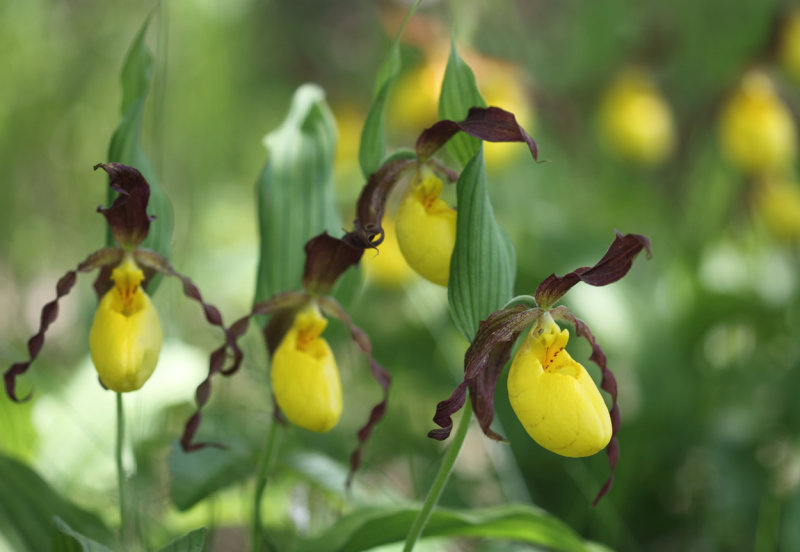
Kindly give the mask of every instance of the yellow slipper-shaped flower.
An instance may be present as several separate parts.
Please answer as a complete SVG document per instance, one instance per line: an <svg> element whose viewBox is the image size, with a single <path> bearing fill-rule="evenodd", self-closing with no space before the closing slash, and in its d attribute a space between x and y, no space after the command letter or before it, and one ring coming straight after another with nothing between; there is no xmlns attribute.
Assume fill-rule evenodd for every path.
<svg viewBox="0 0 800 552"><path fill-rule="evenodd" d="M327 432L337 424L342 411L342 393L337 365L333 354L326 340L320 337L327 324L327 320L322 316L315 305L300 312L273 355L271 370L271 383L276 402L281 410L294 425L316 432Z"/></svg>
<svg viewBox="0 0 800 552"><path fill-rule="evenodd" d="M130 256L112 271L113 287L102 297L94 318L89 339L91 358L103 385L116 392L128 392L140 389L155 370L163 339L159 316L149 297L140 286L145 276Z"/></svg>
<svg viewBox="0 0 800 552"><path fill-rule="evenodd" d="M442 180L429 172L413 180L401 203L396 216L396 230L399 247L409 265L419 274L430 281L447 287L449 279L450 261L455 243L456 231L456 211L439 197L443 187Z"/></svg>
<svg viewBox="0 0 800 552"><path fill-rule="evenodd" d="M589 456L604 449L611 439L612 427L609 412L595 383L582 365L574 360L565 349L569 336L568 329L561 330L549 314L544 314L535 325L516 355L511 367L508 380L508 392L512 408L530 436L541 446L562 456L579 457Z"/></svg>

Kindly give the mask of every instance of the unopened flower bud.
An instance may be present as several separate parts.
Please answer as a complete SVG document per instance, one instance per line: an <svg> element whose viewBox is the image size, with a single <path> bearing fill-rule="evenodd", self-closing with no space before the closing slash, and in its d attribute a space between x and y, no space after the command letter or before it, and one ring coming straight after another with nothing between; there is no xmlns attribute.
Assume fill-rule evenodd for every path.
<svg viewBox="0 0 800 552"><path fill-rule="evenodd" d="M400 249L409 265L419 274L430 281L446 287L449 280L450 262L455 243L456 231L456 211L439 197L443 187L442 181L431 172L425 172L413 180L397 212L396 223L397 238Z"/></svg>
<svg viewBox="0 0 800 552"><path fill-rule="evenodd" d="M314 305L297 314L292 325L275 351L271 366L271 383L276 402L281 410L292 423L302 428L317 432L327 432L337 424L342 411L342 393L337 365L333 354L327 342L321 335L328 322Z"/></svg>
<svg viewBox="0 0 800 552"><path fill-rule="evenodd" d="M541 446L560 455L570 457L581 457L593 455L607 446L612 436L612 427L609 412L597 387L585 368L571 357L565 348L569 337L569 330L559 328L547 312L537 320L515 357L510 370L508 381L508 392L512 408L530 436Z"/></svg>
<svg viewBox="0 0 800 552"><path fill-rule="evenodd" d="M158 314L149 297L140 286L145 275L128 255L112 272L113 287L103 296L96 311L89 338L91 357L103 385L116 392L134 391L142 387L156 367L162 343L162 331Z"/></svg>

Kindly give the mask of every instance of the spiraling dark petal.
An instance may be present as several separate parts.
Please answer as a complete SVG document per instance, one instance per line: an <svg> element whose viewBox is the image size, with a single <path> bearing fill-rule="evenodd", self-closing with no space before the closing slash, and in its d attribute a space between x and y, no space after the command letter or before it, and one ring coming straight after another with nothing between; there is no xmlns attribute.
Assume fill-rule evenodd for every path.
<svg viewBox="0 0 800 552"><path fill-rule="evenodd" d="M404 172L415 165L416 161L405 158L397 158L384 163L378 171L370 175L367 183L363 189L356 204L356 217L354 221L354 229L342 238L349 245L363 249L376 248L383 240L384 234L382 226L382 220L386 201L389 194Z"/></svg>
<svg viewBox="0 0 800 552"><path fill-rule="evenodd" d="M497 380L504 366L509 359L514 343L519 336L543 311L537 308L530 309L522 305L517 305L496 311L480 323L477 333L465 355L465 377L448 399L438 403L433 421L442 428L430 431L428 436L440 441L448 438L453 428L452 415L463 407L466 389L469 389L473 409L484 433L489 437L496 440L505 440L502 436L490 429L494 416L493 398Z"/></svg>
<svg viewBox="0 0 800 552"><path fill-rule="evenodd" d="M354 324L343 307L331 297L321 297L319 301L319 305L325 315L339 319L347 325L353 340L364 355L368 357L371 374L381 387L383 391L382 400L372 408L367 421L357 432L358 444L351 456L350 467L346 485L349 487L360 464L362 451L374 427L385 415L391 381L391 375L373 358L371 344L366 333Z"/></svg>
<svg viewBox="0 0 800 552"><path fill-rule="evenodd" d="M574 326L576 335L585 338L593 350L589 359L600 367L602 376L601 388L610 394L612 401L609 411L612 424L612 437L606 448L606 454L609 460L610 472L608 479L594 500L593 507L610 490L613 480L614 471L619 457L619 446L617 436L620 424L620 417L617 399L617 387L616 380L612 372L608 369L605 354L586 323L576 317L565 306L559 306L550 311L553 318L566 322Z"/></svg>
<svg viewBox="0 0 800 552"><path fill-rule="evenodd" d="M78 272L86 273L102 267L119 263L123 256L122 250L115 248L105 248L91 254L73 270L69 271L60 278L56 286L56 298L44 306L41 312L39 331L28 340L27 346L30 360L14 364L5 372L4 377L5 388L8 395L14 402L23 402L31 399L32 393L23 398L16 397L16 378L27 371L40 352L44 342L45 334L50 325L56 320L59 312L58 301L70 292L76 281Z"/></svg>

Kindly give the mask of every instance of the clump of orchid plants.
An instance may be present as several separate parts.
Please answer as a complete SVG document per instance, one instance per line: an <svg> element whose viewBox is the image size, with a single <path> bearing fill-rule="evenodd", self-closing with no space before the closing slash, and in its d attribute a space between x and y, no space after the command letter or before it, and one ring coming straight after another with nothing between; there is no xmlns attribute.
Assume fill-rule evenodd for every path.
<svg viewBox="0 0 800 552"><path fill-rule="evenodd" d="M594 505L610 490L619 454L617 435L620 423L616 379L608 368L605 355L589 327L566 307L555 305L567 291L580 282L602 287L619 280L629 271L636 256L644 249L650 254L650 242L646 237L635 234L618 234L605 255L595 266L579 268L561 277L552 274L539 284L533 297L525 296L512 300L509 306L493 313L480 324L477 334L465 356L465 376L449 398L439 403L433 420L441 428L430 431L429 437L439 440L448 438L453 428L452 415L464 406L468 389L472 406L485 436L498 441L506 440L490 428L494 415L494 397L497 380L510 357L515 343L524 333L524 338L511 365L508 380L508 394L513 410L529 435L541 446L562 456L573 457L590 456L605 448L612 472L594 500ZM577 335L587 340L592 348L591 360L599 366L602 374L601 388L610 395L612 405L608 409L597 387L584 367L565 351L570 331L558 327L558 321L572 325Z"/></svg>
<svg viewBox="0 0 800 552"><path fill-rule="evenodd" d="M228 332L216 307L204 301L198 289L189 278L177 272L164 257L153 251L139 247L147 236L153 217L146 213L151 188L137 169L119 163L97 164L94 169L102 168L109 176L111 189L118 193L110 208L98 207L98 211L105 216L117 245L93 252L73 270L61 277L56 286L56 298L42 308L39 331L28 340L29 360L12 365L4 374L5 389L11 399L18 402L28 400L32 394L19 398L16 388L17 378L25 373L42 349L46 331L58 316L59 300L68 294L76 282L77 274L101 270L93 286L100 300L89 335L89 347L93 363L103 386L119 393L134 391L142 387L155 370L162 343L162 330L157 312L145 289L156 272L180 278L185 295L201 304L207 321L225 332L226 340L220 351L223 363L228 347L233 351L233 365L227 370L235 370L241 362L242 354L232 335Z"/></svg>

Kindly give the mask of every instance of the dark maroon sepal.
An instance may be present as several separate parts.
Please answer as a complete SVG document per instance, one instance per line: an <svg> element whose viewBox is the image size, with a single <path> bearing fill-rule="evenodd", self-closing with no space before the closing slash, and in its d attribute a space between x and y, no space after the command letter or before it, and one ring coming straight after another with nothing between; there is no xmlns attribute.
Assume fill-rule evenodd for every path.
<svg viewBox="0 0 800 552"><path fill-rule="evenodd" d="M417 161L404 158L395 158L383 164L375 173L371 174L359 197L356 206L356 217L354 221L354 229L341 239L353 247L364 249L377 247L383 240L384 234L382 226L382 220L388 195L407 169L415 165Z"/></svg>
<svg viewBox="0 0 800 552"><path fill-rule="evenodd" d="M498 107L474 107L469 110L466 120L459 122L448 120L442 120L425 130L419 137L416 144L417 157L421 161L426 161L458 132L462 131L481 140L492 142L523 142L527 144L534 160L538 160L538 148L536 143L517 122L513 114Z"/></svg>
<svg viewBox="0 0 800 552"><path fill-rule="evenodd" d="M146 210L150 194L150 189L148 183L137 169L118 163L101 163L94 166L94 170L101 168L109 174L110 186L118 194L111 206L106 208L99 206L97 211L104 215L118 244L125 249L132 249L138 246L148 235L150 223L154 218L148 215Z"/></svg>
<svg viewBox="0 0 800 552"><path fill-rule="evenodd" d="M610 466L610 475L593 502L593 507L610 490L613 480L614 471L619 457L619 446L617 436L620 425L620 416L617 398L617 384L614 375L608 368L605 354L586 323L576 317L564 306L559 306L550 311L553 318L570 324L575 328L576 336L585 338L593 350L589 359L601 368L601 388L611 395L612 402L609 410L612 426L612 437L606 448L606 453Z"/></svg>
<svg viewBox="0 0 800 552"><path fill-rule="evenodd" d="M470 397L474 412L485 435L495 440L504 441L505 439L490 428L494 415L493 401L497 380L503 368L509 359L514 343L520 335L543 311L537 308L527 308L521 304L493 312L487 319L481 322L475 337L465 355L465 378L456 388L449 398L438 403L433 421L442 428L430 431L428 436L434 439L443 440L449 437L453 426L452 415L464 406L466 389L469 389Z"/></svg>
<svg viewBox="0 0 800 552"><path fill-rule="evenodd" d="M23 402L31 399L31 393L22 398L18 397L16 391L16 378L27 371L40 352L44 344L45 334L50 325L57 319L59 308L58 301L70 292L76 281L78 272L87 273L102 267L120 263L123 256L122 250L115 248L105 248L91 254L74 270L70 270L59 279L56 286L56 298L44 306L41 312L39 331L28 340L27 346L30 360L13 364L4 374L4 381L6 393L14 402Z"/></svg>
<svg viewBox="0 0 800 552"><path fill-rule="evenodd" d="M302 282L304 288L312 295L323 295L328 293L340 276L350 267L358 264L363 253L364 249L350 245L341 239L333 237L325 232L309 240L305 245L306 261Z"/></svg>
<svg viewBox="0 0 800 552"><path fill-rule="evenodd" d="M367 421L359 430L357 434L358 444L351 456L350 463L350 470L347 477L346 486L350 486L361 461L362 451L376 424L382 419L386 412L389 390L391 382L391 376L373 357L371 343L366 333L354 324L343 307L331 297L321 297L318 302L323 313L327 316L339 319L347 325L352 339L362 353L368 357L370 371L373 377L383 390L382 400L372 408Z"/></svg>
<svg viewBox="0 0 800 552"><path fill-rule="evenodd" d="M553 305L570 289L579 282L583 282L593 286L604 286L617 281L627 274L632 266L633 261L642 250L646 248L648 259L651 255L651 247L649 239L643 235L633 234L622 235L618 231L614 240L607 252L598 263L591 267L581 267L561 277L552 274L540 283L535 292L535 298L539 306L546 309Z"/></svg>

